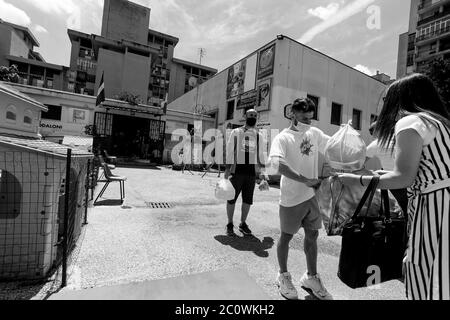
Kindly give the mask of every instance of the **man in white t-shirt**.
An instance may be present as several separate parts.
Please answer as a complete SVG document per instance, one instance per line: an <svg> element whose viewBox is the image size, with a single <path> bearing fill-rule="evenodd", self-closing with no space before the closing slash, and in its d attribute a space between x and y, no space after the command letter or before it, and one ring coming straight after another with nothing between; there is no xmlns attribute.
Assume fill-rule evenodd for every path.
<svg viewBox="0 0 450 320"><path fill-rule="evenodd" d="M298 299L298 293L292 282L292 278L287 269L287 264L289 248L289 244L295 234L303 227L305 232L304 250L306 257L308 270L303 276L300 281L302 288L322 300L331 300L332 298L323 285L317 271L317 242L319 231L322 227L322 220L314 190L321 183L318 179L319 151L323 153L329 138L320 129L310 126L316 107L313 101L307 98L295 100L292 105L292 122L290 127L277 135L272 143L270 157L272 168L276 169L282 176L281 180L280 203L280 223L281 235L278 245L277 252L280 269L277 279L277 283L281 295L288 299Z"/></svg>

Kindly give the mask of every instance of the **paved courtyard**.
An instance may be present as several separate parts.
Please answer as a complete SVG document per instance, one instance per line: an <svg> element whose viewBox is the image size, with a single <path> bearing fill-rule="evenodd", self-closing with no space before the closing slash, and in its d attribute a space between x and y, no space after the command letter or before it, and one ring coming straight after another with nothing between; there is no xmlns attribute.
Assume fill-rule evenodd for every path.
<svg viewBox="0 0 450 320"><path fill-rule="evenodd" d="M255 204L251 210L248 222L254 233L254 238L243 238L239 232L237 238L230 238L225 235L226 214L225 204L214 198L214 187L218 174L208 174L203 180L197 171L193 175L170 170L166 168L146 169L116 168L115 173L126 176L126 199L122 207L112 200L119 198L119 184L111 184L104 196L102 205L90 209L87 225L81 238L75 261L69 268L71 273L66 290L75 290L136 283L144 281L165 279L216 271L235 269L244 270L268 296L274 299L281 299L274 282L278 270L276 244L279 236L278 223L278 188L272 188L267 192L255 191ZM404 286L398 281L386 283L375 289L352 290L340 282L336 275L340 248L340 237L328 237L322 230L319 240L319 270L328 289L335 299L352 300L391 300L404 299ZM303 250L303 235L302 230L291 243L289 266L301 299L310 299L309 294L300 289L299 281L306 268L306 262ZM166 202L172 206L168 209L154 209L149 206L151 202ZM239 221L241 203L239 199L235 219L235 226Z"/></svg>

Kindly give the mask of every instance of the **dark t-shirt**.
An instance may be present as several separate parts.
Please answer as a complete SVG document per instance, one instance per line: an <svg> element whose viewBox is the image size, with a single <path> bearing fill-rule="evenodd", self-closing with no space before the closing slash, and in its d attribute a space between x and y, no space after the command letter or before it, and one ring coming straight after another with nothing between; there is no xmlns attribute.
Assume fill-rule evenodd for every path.
<svg viewBox="0 0 450 320"><path fill-rule="evenodd" d="M255 169L255 162L256 158L257 146L259 140L259 136L257 139L251 139L243 134L242 133L242 137L238 137L238 142L237 147L238 153L235 174L238 175L256 176ZM249 160L252 159L252 161Z"/></svg>

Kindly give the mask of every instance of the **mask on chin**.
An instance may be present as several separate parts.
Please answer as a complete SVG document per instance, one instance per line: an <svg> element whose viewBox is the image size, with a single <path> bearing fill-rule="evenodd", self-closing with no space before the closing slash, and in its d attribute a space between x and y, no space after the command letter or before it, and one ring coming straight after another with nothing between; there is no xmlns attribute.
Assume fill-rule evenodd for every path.
<svg viewBox="0 0 450 320"><path fill-rule="evenodd" d="M296 119L294 119L294 123L293 123L297 130L302 131L306 129L306 130L310 128L311 126L311 124L305 124L301 122Z"/></svg>
<svg viewBox="0 0 450 320"><path fill-rule="evenodd" d="M246 120L246 124L251 127L254 127L256 125L257 119L255 118L249 118Z"/></svg>

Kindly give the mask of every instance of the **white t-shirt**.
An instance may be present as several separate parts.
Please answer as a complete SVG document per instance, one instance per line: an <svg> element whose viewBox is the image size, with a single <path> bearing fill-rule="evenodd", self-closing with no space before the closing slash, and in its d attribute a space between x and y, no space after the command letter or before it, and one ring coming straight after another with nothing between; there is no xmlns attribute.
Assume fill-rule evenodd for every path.
<svg viewBox="0 0 450 320"><path fill-rule="evenodd" d="M374 140L367 148L367 152L366 155L368 158L372 158L377 157L380 161L383 169L386 170L390 171L394 170L395 156L395 151L391 155L391 149L390 147L387 151L378 144L378 140Z"/></svg>
<svg viewBox="0 0 450 320"><path fill-rule="evenodd" d="M424 146L430 145L432 141L436 138L437 132L437 127L423 121L419 116L415 115L409 115L399 120L396 125L395 130L396 137L399 133L408 129L414 129L422 138L424 142ZM430 119L435 120L433 118L427 115L423 115Z"/></svg>
<svg viewBox="0 0 450 320"><path fill-rule="evenodd" d="M271 146L270 159L277 157L284 159L293 170L305 177L311 179L318 179L318 171L319 151L323 153L327 143L330 137L326 135L318 128L307 126L303 126L299 132L288 129L286 129L276 136ZM282 176L280 190L280 205L284 207L294 207L314 197L314 190L304 184Z"/></svg>

